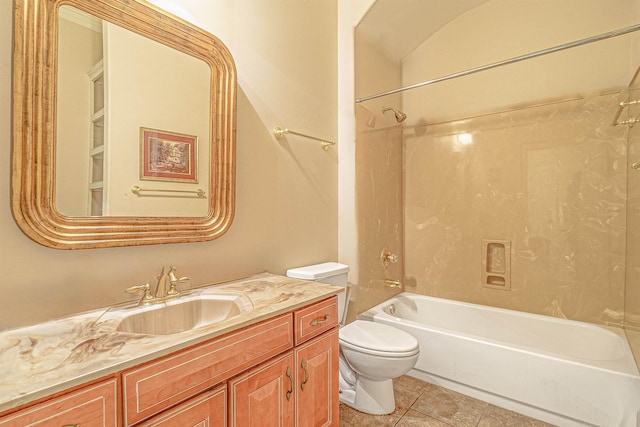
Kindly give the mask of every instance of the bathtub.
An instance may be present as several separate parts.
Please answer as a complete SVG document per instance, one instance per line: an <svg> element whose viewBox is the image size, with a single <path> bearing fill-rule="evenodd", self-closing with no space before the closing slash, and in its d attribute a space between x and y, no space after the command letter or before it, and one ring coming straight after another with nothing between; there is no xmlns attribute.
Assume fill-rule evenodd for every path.
<svg viewBox="0 0 640 427"><path fill-rule="evenodd" d="M361 314L358 318L391 325L408 332L418 339L420 346L420 355L415 367L409 375L489 402L493 404L561 426L640 427L640 375L623 332L591 324L413 294L404 292Z"/></svg>

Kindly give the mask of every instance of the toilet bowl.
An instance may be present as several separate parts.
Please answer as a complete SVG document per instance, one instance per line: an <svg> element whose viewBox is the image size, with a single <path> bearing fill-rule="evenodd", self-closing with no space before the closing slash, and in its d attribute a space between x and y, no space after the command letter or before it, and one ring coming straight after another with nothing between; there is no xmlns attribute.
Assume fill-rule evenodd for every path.
<svg viewBox="0 0 640 427"><path fill-rule="evenodd" d="M418 341L409 333L387 325L361 320L344 325L348 300L348 289L347 282L348 266L338 263L331 262L287 270L287 276L296 278L316 281L345 287L347 291L338 295L338 317L341 326L339 332L340 355L339 362L339 373L340 401L362 412L372 414L387 414L395 411L395 400L392 380L408 372L415 364L419 355Z"/></svg>
<svg viewBox="0 0 640 427"><path fill-rule="evenodd" d="M356 373L355 377L356 381L341 389L340 397L342 402L347 404L362 412L373 414L387 414L395 411L395 402L392 379L401 376L414 367L419 355L419 350L417 340L409 334L396 328L387 325L361 320L357 320L339 329L340 351L347 365ZM341 366L343 378L345 376L346 366Z"/></svg>

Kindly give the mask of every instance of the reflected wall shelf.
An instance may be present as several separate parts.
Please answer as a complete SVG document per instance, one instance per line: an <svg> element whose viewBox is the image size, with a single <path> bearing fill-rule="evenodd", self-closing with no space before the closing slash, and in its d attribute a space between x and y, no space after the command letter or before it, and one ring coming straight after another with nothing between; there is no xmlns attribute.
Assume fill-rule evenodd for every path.
<svg viewBox="0 0 640 427"><path fill-rule="evenodd" d="M291 134L311 139L318 141L320 141L324 150L327 150L329 146L335 145L336 142L323 139L313 136L298 132L285 128L276 127L273 131L274 136L278 139L282 138L287 134Z"/></svg>

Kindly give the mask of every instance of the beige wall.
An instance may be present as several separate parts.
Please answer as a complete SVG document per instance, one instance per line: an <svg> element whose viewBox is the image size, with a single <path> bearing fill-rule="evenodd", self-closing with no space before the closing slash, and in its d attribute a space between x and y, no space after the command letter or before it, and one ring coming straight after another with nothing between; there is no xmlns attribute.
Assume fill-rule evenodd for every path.
<svg viewBox="0 0 640 427"><path fill-rule="evenodd" d="M130 192L131 186L192 191L203 189L207 195L211 194L208 184L210 157L209 143L210 97L211 70L205 62L119 27L107 23L105 27L107 102L108 109L107 116L106 173L107 215L172 216L206 216L209 206L205 198L187 197L139 197ZM194 136L198 138L197 159L197 183L140 180L141 149L139 140L142 127Z"/></svg>
<svg viewBox="0 0 640 427"><path fill-rule="evenodd" d="M374 44L357 33L355 39L355 94L356 98L365 96L385 90L395 89L402 85L402 64L389 58ZM382 114L382 107L389 107L400 108L402 100L402 94L396 94L357 104L357 111L364 113L364 109L376 118L376 127L390 126L396 124L391 113Z"/></svg>
<svg viewBox="0 0 640 427"><path fill-rule="evenodd" d="M213 2L186 1L180 2L209 31L217 35L227 44L235 58L239 76L237 145L237 194L236 217L230 231L218 240L203 243L66 251L45 248L27 238L19 229L12 218L9 205L10 171L12 1L0 0L0 170L3 174L0 183L0 220L2 280L3 296L0 309L0 329L24 325L126 300L124 289L129 286L154 280L162 265L175 265L181 275L191 276L193 285L233 279L266 270L283 274L288 267L337 259L337 155L334 147L324 152L316 143L289 136L284 142L276 141L271 133L274 126L283 126L327 138L336 139L337 56L336 2L323 0L301 1L270 1L256 0Z"/></svg>
<svg viewBox="0 0 640 427"><path fill-rule="evenodd" d="M618 0L614 9L609 0L518 1L508 0L491 0L457 17L434 34L402 61L403 85L408 85L489 64L625 27L635 23L630 12L634 3L630 0ZM408 125L424 121L432 123L493 112L507 108L594 93L626 86L634 70L630 53L632 36L623 36L486 71L463 78L436 84L403 93L403 106L409 114Z"/></svg>
<svg viewBox="0 0 640 427"><path fill-rule="evenodd" d="M355 51L354 40L355 28L365 13L375 0L338 0L338 136L340 143L337 147L340 159L338 172L339 176L338 255L339 262L350 265L349 281L353 283L359 283L358 258L358 241L356 199L356 164L355 143L356 135L354 118L355 114L354 94L355 90Z"/></svg>

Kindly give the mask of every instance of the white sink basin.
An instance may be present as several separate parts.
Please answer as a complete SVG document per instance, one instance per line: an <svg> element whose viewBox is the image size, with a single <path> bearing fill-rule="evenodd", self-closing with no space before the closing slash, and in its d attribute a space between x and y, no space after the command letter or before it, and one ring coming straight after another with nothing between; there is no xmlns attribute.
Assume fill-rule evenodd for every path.
<svg viewBox="0 0 640 427"><path fill-rule="evenodd" d="M237 316L243 313L249 312L254 308L247 295L240 293L194 293L161 303L147 306L137 306L132 308L120 309L109 312L108 318L112 319L117 322L116 330L122 332L150 335L168 335L182 332L219 323Z"/></svg>

